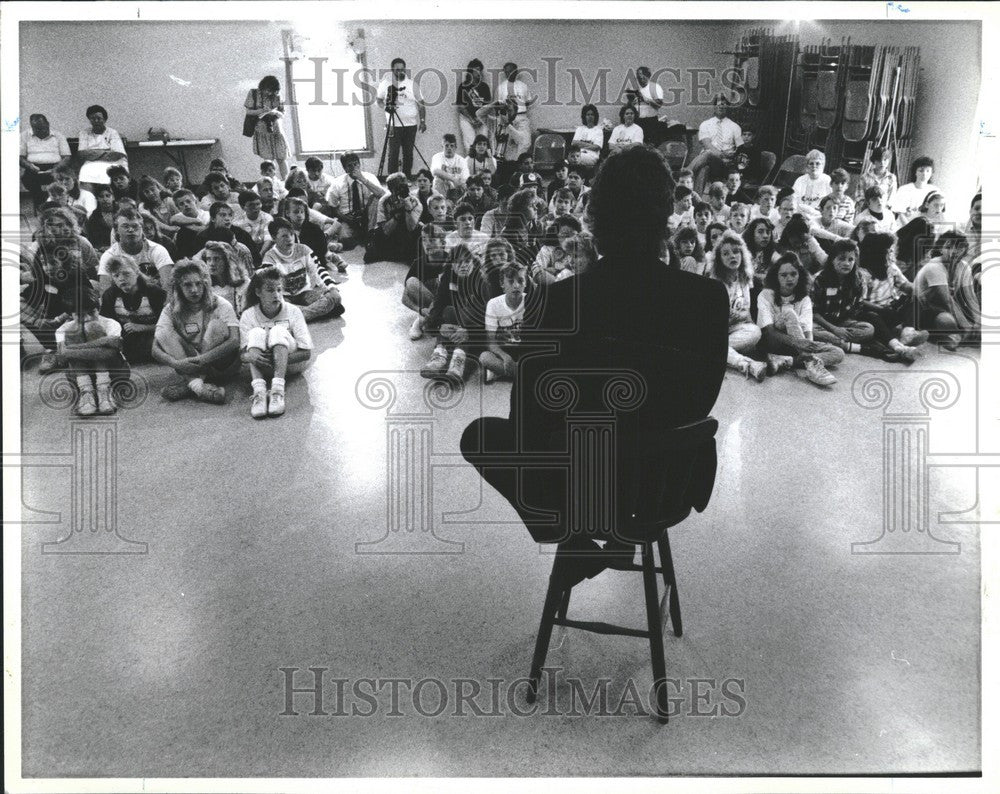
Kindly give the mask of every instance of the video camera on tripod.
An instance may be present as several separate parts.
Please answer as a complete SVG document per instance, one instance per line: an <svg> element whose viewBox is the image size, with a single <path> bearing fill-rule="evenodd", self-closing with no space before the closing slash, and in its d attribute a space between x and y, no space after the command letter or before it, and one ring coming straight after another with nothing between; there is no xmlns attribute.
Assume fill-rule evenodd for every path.
<svg viewBox="0 0 1000 794"><path fill-rule="evenodd" d="M399 87L390 84L387 88L385 103L385 112L391 115L396 112L398 103L399 93Z"/></svg>

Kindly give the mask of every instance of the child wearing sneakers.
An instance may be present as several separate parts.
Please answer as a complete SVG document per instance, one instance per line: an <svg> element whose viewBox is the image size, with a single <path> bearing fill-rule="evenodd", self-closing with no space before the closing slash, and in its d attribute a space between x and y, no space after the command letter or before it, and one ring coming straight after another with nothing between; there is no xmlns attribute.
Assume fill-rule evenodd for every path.
<svg viewBox="0 0 1000 794"><path fill-rule="evenodd" d="M493 296L488 294L487 286L481 274L479 258L473 249L462 242L451 250L450 262L443 271L431 311L426 318L425 328L438 330L438 340L430 359L421 371L421 377L445 380L457 387L464 382L469 354L477 360L485 322L485 307L487 300Z"/></svg>
<svg viewBox="0 0 1000 794"><path fill-rule="evenodd" d="M749 377L762 381L767 373L766 365L747 356L757 345L761 337L760 329L750 319L750 292L753 281L753 264L751 255L743 239L731 230L726 230L716 248L708 276L721 282L727 289L730 301L729 320L729 346L727 361L729 367Z"/></svg>
<svg viewBox="0 0 1000 794"><path fill-rule="evenodd" d="M430 310L437 290L438 280L449 258L449 250L445 239L452 225L447 218L447 200L439 194L432 194L428 200L427 207L431 220L421 225L417 254L404 281L403 304L417 314L409 330L409 339L414 340L422 338L425 319Z"/></svg>
<svg viewBox="0 0 1000 794"><path fill-rule="evenodd" d="M780 256L768 269L764 279L764 288L757 297L757 323L761 330L761 348L768 356L768 371L773 375L786 369L803 370L807 379L819 386L829 386L836 382L836 378L827 371L826 367L838 365L844 358L844 351L831 343L815 341L813 337L813 310L810 295L811 278L794 253L787 253Z"/></svg>
<svg viewBox="0 0 1000 794"><path fill-rule="evenodd" d="M250 368L252 393L250 414L255 419L282 415L285 410L285 378L292 371L299 372L307 366L313 347L311 336L301 310L296 306L283 300L283 276L275 267L264 267L253 275L248 292L248 307L240 316L241 358ZM270 390L267 385L269 374L271 378Z"/></svg>
<svg viewBox="0 0 1000 794"><path fill-rule="evenodd" d="M171 276L169 298L156 324L152 354L156 361L173 369L181 379L164 388L160 394L170 402L194 397L204 402L222 404L225 400L225 388L210 381L223 381L235 376L240 366L238 320L231 304L213 293L209 271L205 264L196 260L182 260L175 265Z"/></svg>
<svg viewBox="0 0 1000 794"><path fill-rule="evenodd" d="M902 344L886 327L883 321L873 322L861 319L863 297L865 288L863 276L857 265L859 254L857 245L852 240L840 240L833 244L829 259L815 280L812 294L814 310L814 339L835 344L847 353L856 353L888 361L904 361L911 364L918 352L913 348Z"/></svg>
<svg viewBox="0 0 1000 794"><path fill-rule="evenodd" d="M325 268L321 271L319 262L309 247L297 241L294 227L290 221L284 218L275 218L269 226L269 232L275 243L263 257L263 265L276 267L282 275L284 290L288 301L303 308L303 315L308 323L326 317L339 317L344 310L339 291L334 287L335 282Z"/></svg>
<svg viewBox="0 0 1000 794"><path fill-rule="evenodd" d="M105 415L114 414L117 408L112 395L112 380L128 380L129 367L121 352L121 325L114 320L98 314L98 295L90 285L85 283L81 288L68 291L64 297L65 308L73 317L56 329L55 338L58 356L64 361L67 375L78 389L77 414L81 416Z"/></svg>
<svg viewBox="0 0 1000 794"><path fill-rule="evenodd" d="M486 306L485 317L486 350L480 354L479 358L487 384L498 378L514 379L516 372L521 330L524 324L525 314L527 274L525 268L514 261L504 267L502 274L503 294L489 300Z"/></svg>
<svg viewBox="0 0 1000 794"><path fill-rule="evenodd" d="M877 337L880 322L896 333L902 345L917 348L928 340L928 332L914 329L916 317L913 301L914 286L905 276L895 262L895 237L890 233L874 232L865 236L859 244L859 262L864 288L861 304L862 309L859 318L875 325Z"/></svg>

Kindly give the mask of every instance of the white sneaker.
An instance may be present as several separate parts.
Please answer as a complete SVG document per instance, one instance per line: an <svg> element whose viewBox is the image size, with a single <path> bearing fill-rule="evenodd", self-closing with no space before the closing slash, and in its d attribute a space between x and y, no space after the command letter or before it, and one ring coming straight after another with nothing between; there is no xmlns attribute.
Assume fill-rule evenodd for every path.
<svg viewBox="0 0 1000 794"><path fill-rule="evenodd" d="M930 334L925 330L917 330L911 327L905 327L900 335L900 342L906 346L917 347L927 342Z"/></svg>
<svg viewBox="0 0 1000 794"><path fill-rule="evenodd" d="M465 351L457 349L452 353L451 362L444 377L454 387L460 386L465 381L465 372L467 359Z"/></svg>
<svg viewBox="0 0 1000 794"><path fill-rule="evenodd" d="M97 386L97 410L99 414L106 415L110 415L116 413L117 407L110 393L109 387L103 386Z"/></svg>
<svg viewBox="0 0 1000 794"><path fill-rule="evenodd" d="M767 373L767 365L763 363L745 357L737 366L737 370L746 377L752 377L759 382L763 381Z"/></svg>
<svg viewBox="0 0 1000 794"><path fill-rule="evenodd" d="M272 417L281 416L285 411L285 396L284 391L277 391L271 390L268 396L268 404L267 415Z"/></svg>
<svg viewBox="0 0 1000 794"><path fill-rule="evenodd" d="M251 402L250 414L252 418L259 419L264 418L268 412L268 405L267 394L265 390L254 391Z"/></svg>
<svg viewBox="0 0 1000 794"><path fill-rule="evenodd" d="M79 416L92 416L96 415L98 410L95 400L95 396L93 391L88 390L80 393L77 405L76 411Z"/></svg>
<svg viewBox="0 0 1000 794"><path fill-rule="evenodd" d="M435 379L441 377L448 368L448 354L446 349L442 345L435 348L429 361L425 364L420 373L422 377Z"/></svg>
<svg viewBox="0 0 1000 794"><path fill-rule="evenodd" d="M907 363L912 363L919 357L921 352L917 348L904 345L900 347L894 348L893 352L897 354L900 361Z"/></svg>
<svg viewBox="0 0 1000 794"><path fill-rule="evenodd" d="M496 373L491 370L487 368L483 367L484 378L484 382L487 384L493 383L497 378Z"/></svg>
<svg viewBox="0 0 1000 794"><path fill-rule="evenodd" d="M805 362L805 369L806 377L812 382L821 386L830 386L837 382L836 378L827 370L821 360L816 357L810 357Z"/></svg>
<svg viewBox="0 0 1000 794"><path fill-rule="evenodd" d="M773 354L769 354L767 362L767 374L773 376L783 371L792 369L793 365L793 358L790 356Z"/></svg>
<svg viewBox="0 0 1000 794"><path fill-rule="evenodd" d="M423 328L424 320L423 316L418 315L409 328L409 338L414 341L420 339L423 335Z"/></svg>

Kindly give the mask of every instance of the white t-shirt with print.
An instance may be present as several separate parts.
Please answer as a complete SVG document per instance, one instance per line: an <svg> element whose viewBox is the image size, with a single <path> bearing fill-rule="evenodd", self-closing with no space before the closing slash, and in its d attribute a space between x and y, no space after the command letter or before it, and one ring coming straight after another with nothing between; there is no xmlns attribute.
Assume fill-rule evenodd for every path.
<svg viewBox="0 0 1000 794"><path fill-rule="evenodd" d="M512 309L508 306L506 295L501 295L489 300L486 307L485 316L485 329L495 334L497 343L502 346L510 346L518 344L521 340L520 335L524 320L525 308L525 299L522 293L522 298L518 306Z"/></svg>
<svg viewBox="0 0 1000 794"><path fill-rule="evenodd" d="M108 264L111 259L117 257L127 256L134 260L143 276L151 283L166 289L167 285L161 284L159 270L164 267L173 265L173 261L164 247L156 243L144 239L141 251L136 254L129 254L122 249L120 243L116 242L102 254L99 262L98 271L98 276L109 276Z"/></svg>
<svg viewBox="0 0 1000 794"><path fill-rule="evenodd" d="M432 173L439 170L443 171L451 176L460 178L460 186L469 178L468 166L465 158L457 154L448 159L443 151L433 154L430 167ZM448 191L454 189L456 186L435 175L433 183L433 190L442 195L447 195Z"/></svg>

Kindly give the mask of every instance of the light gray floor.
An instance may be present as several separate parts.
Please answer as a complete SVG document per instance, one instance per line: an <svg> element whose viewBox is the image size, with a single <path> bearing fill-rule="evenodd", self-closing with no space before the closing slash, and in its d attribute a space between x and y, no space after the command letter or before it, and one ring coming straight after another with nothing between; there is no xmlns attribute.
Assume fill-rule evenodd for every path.
<svg viewBox="0 0 1000 794"><path fill-rule="evenodd" d="M547 663L563 670L553 714L516 715L503 703L504 716L457 716L454 696L441 717L421 717L404 688L399 717L389 717L389 690L380 692L376 716L310 716L312 698L297 695L298 716L280 716L285 704L283 667L299 668L294 686L310 684L309 667L327 667L327 711L336 710L335 678L473 679L483 687L477 703L489 712L490 678L510 683L527 673L550 565L506 503L456 460L459 435L473 416L505 414L509 386L473 384L459 403L433 412L433 521L436 534L461 548L418 533L415 550L461 549L454 554L358 554L355 544L387 535L387 417L358 400L359 377L383 369L400 390L392 419L414 428L425 382L415 372L430 353L431 341L408 342L409 313L399 304L403 265L353 265L342 289L348 314L313 327L320 354L304 378L289 383L287 416L262 422L250 420L247 384L231 390L227 405L165 404L157 394L167 377L159 367L139 370L152 389L145 403L118 416L118 517L121 535L150 544L145 556L42 554L40 544L68 534L70 487L65 468L26 471L24 504L62 513L64 524L26 526L23 550L23 751L25 776L240 776L773 774L963 771L979 769L979 550L974 525L937 525L937 512L966 510L976 502L972 469L934 469L930 479L930 522L937 537L962 543L960 555L851 555L851 544L879 537L883 520L881 411L862 408L851 397L852 380L866 369L885 369L897 396L917 392L916 370L940 370L963 386L956 403L931 421L931 452L965 452L974 438L976 358L933 351L910 371L851 356L828 394L788 374L759 384L728 374L714 414L720 419L720 469L712 504L672 533L686 633L665 638L668 676L678 679L678 714L663 728L644 716L570 716L570 677L589 691L604 676L613 710L630 680L645 694L651 682L647 641L556 631ZM577 589L570 613L643 627L641 576L611 571ZM69 413L42 405L34 368L23 382L24 450L59 453L70 449ZM746 703L739 716L699 716L693 711L739 708L718 691L725 679L742 680ZM425 686L425 712L437 703L437 689ZM693 690L711 693L693 706Z"/></svg>

